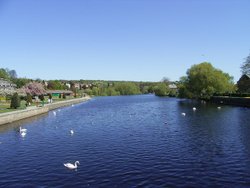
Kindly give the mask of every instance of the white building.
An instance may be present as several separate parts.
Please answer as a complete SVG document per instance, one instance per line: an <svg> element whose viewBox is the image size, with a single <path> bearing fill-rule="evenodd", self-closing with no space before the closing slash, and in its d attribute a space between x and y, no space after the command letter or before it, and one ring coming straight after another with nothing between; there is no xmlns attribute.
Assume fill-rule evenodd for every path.
<svg viewBox="0 0 250 188"><path fill-rule="evenodd" d="M16 84L14 84L2 78L0 78L0 95L4 96L8 95L12 95L16 90Z"/></svg>

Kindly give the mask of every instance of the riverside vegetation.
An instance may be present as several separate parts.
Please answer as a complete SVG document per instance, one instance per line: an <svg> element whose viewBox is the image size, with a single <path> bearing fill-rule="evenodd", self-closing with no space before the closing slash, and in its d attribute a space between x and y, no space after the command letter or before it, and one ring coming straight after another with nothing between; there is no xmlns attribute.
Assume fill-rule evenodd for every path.
<svg viewBox="0 0 250 188"><path fill-rule="evenodd" d="M51 80L47 81L39 79L34 80L26 78L18 78L16 71L2 68L0 70L0 77L15 84L18 90L16 94L0 89L0 102L4 99L9 103L11 108L15 109L22 106L18 98L21 94L21 99L31 104L33 96L39 96L40 100L46 100L46 90L70 90L74 93L74 97L81 96L87 94L93 96L104 96L127 95L148 94L153 93L157 96L169 96L186 98L203 99L208 100L215 95L232 95L236 96L240 94L239 96L243 96L238 89L236 84L234 84L233 77L219 69L214 68L210 62L203 62L199 64L191 66L187 71L185 76L181 77L179 81L172 82L167 77L158 82L144 82L122 81L85 80ZM250 75L250 54L241 67L242 74ZM0 109L5 109L6 112L6 103L1 102ZM170 88L170 84L176 86L176 88ZM60 95L58 99L66 98ZM13 101L10 104L10 102L11 97ZM51 98L51 96L47 96L47 97Z"/></svg>

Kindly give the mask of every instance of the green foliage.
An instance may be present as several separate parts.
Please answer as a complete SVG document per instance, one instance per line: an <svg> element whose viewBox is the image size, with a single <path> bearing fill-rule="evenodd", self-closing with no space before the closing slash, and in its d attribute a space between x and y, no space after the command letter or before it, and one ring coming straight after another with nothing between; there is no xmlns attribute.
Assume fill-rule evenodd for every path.
<svg viewBox="0 0 250 188"><path fill-rule="evenodd" d="M115 86L115 90L121 94L119 95L132 95L139 94L141 93L139 88L137 84L130 82L122 82L124 83L120 82L122 83L117 83Z"/></svg>
<svg viewBox="0 0 250 188"><path fill-rule="evenodd" d="M6 80L10 80L10 76L8 72L7 73L6 69L1 68L0 71L0 78L2 78Z"/></svg>
<svg viewBox="0 0 250 188"><path fill-rule="evenodd" d="M62 90L67 89L67 86L66 86L59 81L57 80L52 80L48 82L48 84L47 89L54 90Z"/></svg>
<svg viewBox="0 0 250 188"><path fill-rule="evenodd" d="M10 108L18 109L16 108L20 107L20 98L16 92L12 97L11 100Z"/></svg>
<svg viewBox="0 0 250 188"><path fill-rule="evenodd" d="M32 98L31 94L28 93L26 97L26 102L31 104L32 102Z"/></svg>
<svg viewBox="0 0 250 188"><path fill-rule="evenodd" d="M20 88L24 86L30 82L31 82L31 79L23 78L14 78L12 79L13 83L15 83L17 86L17 88Z"/></svg>
<svg viewBox="0 0 250 188"><path fill-rule="evenodd" d="M42 101L46 100L45 99L43 94L41 95L39 95L39 99Z"/></svg>
<svg viewBox="0 0 250 188"><path fill-rule="evenodd" d="M52 94L50 92L48 95L49 99L52 99Z"/></svg>
<svg viewBox="0 0 250 188"><path fill-rule="evenodd" d="M187 76L186 77L182 77L180 82L179 91L180 97L196 98L200 98L209 99L213 94L218 93L231 93L235 91L235 88L233 82L233 78L226 73L224 73L220 70L214 68L210 63L205 62L197 65L193 65L187 72Z"/></svg>
<svg viewBox="0 0 250 188"><path fill-rule="evenodd" d="M250 75L250 53L246 58L241 67L241 69L242 75L247 74L245 75Z"/></svg>
<svg viewBox="0 0 250 188"><path fill-rule="evenodd" d="M154 88L154 91L156 96L168 96L170 91L168 85L165 83L161 83L157 84Z"/></svg>

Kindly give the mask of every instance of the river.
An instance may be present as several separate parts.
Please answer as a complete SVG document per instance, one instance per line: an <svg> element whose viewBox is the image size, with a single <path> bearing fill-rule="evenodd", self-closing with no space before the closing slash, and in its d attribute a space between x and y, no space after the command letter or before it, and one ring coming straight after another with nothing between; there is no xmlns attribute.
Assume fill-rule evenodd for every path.
<svg viewBox="0 0 250 188"><path fill-rule="evenodd" d="M182 99L156 97L152 95L138 95L136 96L96 97L87 102L55 110L43 115L10 124L0 126L0 187L141 187L245 187L250 185L250 108L223 106L219 109L217 105ZM78 160L80 164L76 170L69 170L62 164L69 162L73 163ZM27 134L22 137L18 131L20 126L27 129ZM70 134L70 130L74 130L74 134ZM194 106L197 110L193 111Z"/></svg>

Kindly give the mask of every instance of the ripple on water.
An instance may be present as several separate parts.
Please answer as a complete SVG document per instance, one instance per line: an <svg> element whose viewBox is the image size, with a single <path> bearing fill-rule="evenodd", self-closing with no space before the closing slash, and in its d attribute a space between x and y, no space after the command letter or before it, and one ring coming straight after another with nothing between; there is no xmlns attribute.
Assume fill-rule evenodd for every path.
<svg viewBox="0 0 250 188"><path fill-rule="evenodd" d="M6 187L133 187L230 187L249 186L250 178L250 145L249 141L250 127L248 122L250 121L250 109L225 106L218 111L217 106L207 103L206 105L193 101L170 98L161 98L150 95L146 96L101 97L82 104L64 108L57 112L55 117L52 112L33 119L11 124L5 127L1 127L0 138L0 148L2 152L0 156L0 185ZM77 160L81 161L77 171L68 170L62 164L66 162L73 162ZM24 140L15 130L20 126L27 128L28 132ZM74 135L70 136L70 129L74 129ZM181 112L187 113L186 117L180 116ZM194 106L198 109L194 114L193 110Z"/></svg>

